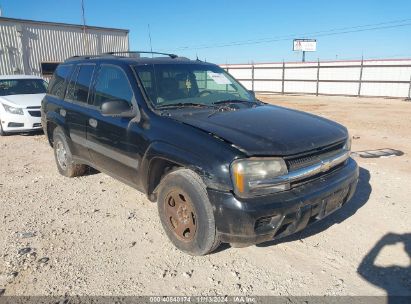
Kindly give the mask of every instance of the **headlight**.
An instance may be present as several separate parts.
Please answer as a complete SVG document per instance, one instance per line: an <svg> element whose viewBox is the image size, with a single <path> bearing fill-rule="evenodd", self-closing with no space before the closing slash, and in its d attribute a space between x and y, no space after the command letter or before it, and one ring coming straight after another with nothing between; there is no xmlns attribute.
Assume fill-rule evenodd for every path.
<svg viewBox="0 0 411 304"><path fill-rule="evenodd" d="M248 197L273 193L286 190L290 188L289 183L279 183L277 178L288 173L287 167L283 159L279 158L252 158L250 159L242 159L234 161L231 165L231 175L234 187L234 192L240 197Z"/></svg>
<svg viewBox="0 0 411 304"><path fill-rule="evenodd" d="M22 108L18 108L6 105L7 104L3 104L3 106L6 112L8 112L12 114L19 115L23 115L23 111Z"/></svg>
<svg viewBox="0 0 411 304"><path fill-rule="evenodd" d="M343 147L344 150L347 151L351 151L352 138L350 134L348 134L348 137L344 146Z"/></svg>

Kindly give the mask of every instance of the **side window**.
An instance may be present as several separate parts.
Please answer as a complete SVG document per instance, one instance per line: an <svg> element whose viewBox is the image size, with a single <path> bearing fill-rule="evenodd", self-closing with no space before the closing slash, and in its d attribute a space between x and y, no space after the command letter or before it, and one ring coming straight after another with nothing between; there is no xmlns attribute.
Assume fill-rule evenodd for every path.
<svg viewBox="0 0 411 304"><path fill-rule="evenodd" d="M48 94L56 96L60 98L64 98L65 89L66 85L66 81L72 69L72 65L59 65L54 74L53 77L50 82L48 89Z"/></svg>
<svg viewBox="0 0 411 304"><path fill-rule="evenodd" d="M131 101L133 97L133 92L128 80L127 76L123 70L119 67L106 65L102 65L98 74L95 87L95 94L94 105L100 107L102 103L107 101L114 100L122 100L127 101L131 106Z"/></svg>
<svg viewBox="0 0 411 304"><path fill-rule="evenodd" d="M95 65L86 64L88 65L78 65L68 86L67 91L66 98L72 100L84 103L87 103L89 92L89 90L94 70Z"/></svg>
<svg viewBox="0 0 411 304"><path fill-rule="evenodd" d="M65 98L70 100L74 100L74 94L75 84L79 70L79 66L77 66L75 67L70 79L68 81L67 88L65 96Z"/></svg>

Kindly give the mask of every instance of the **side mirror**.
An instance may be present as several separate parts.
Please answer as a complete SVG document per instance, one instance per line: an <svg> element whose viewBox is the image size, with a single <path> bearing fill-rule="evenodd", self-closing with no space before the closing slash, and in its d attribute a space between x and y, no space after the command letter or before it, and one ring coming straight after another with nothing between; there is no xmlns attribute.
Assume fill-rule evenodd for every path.
<svg viewBox="0 0 411 304"><path fill-rule="evenodd" d="M133 117L137 114L135 112L127 101L121 100L111 100L109 101L103 102L101 106L101 112L103 116L124 117Z"/></svg>
<svg viewBox="0 0 411 304"><path fill-rule="evenodd" d="M254 101L256 99L255 92L252 90L248 90L248 92L253 99Z"/></svg>

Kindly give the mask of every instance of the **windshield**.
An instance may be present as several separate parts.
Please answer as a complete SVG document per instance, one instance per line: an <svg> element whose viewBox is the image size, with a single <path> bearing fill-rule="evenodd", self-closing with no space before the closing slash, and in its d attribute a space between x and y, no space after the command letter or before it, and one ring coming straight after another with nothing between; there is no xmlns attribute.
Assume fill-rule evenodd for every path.
<svg viewBox="0 0 411 304"><path fill-rule="evenodd" d="M0 96L13 95L29 94L33 94L46 93L47 88L47 84L44 80L40 79L7 79L5 80L0 80Z"/></svg>
<svg viewBox="0 0 411 304"><path fill-rule="evenodd" d="M135 69L145 90L147 96L156 108L175 106L194 105L212 105L218 103L231 102L254 102L254 97L247 90L221 68L217 66L202 64L149 64L136 66Z"/></svg>

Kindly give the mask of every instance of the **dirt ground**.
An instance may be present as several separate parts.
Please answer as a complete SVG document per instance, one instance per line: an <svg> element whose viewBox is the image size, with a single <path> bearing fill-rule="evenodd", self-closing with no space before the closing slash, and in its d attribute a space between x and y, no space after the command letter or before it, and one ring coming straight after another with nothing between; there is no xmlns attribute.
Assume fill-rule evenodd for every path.
<svg viewBox="0 0 411 304"><path fill-rule="evenodd" d="M101 173L70 179L60 176L57 171L52 151L43 135L15 135L0 138L0 293L3 288L5 295L258 295L362 295L411 294L411 160L411 102L397 100L302 96L260 96L264 101L309 112L335 120L347 126L353 137L353 151L388 148L404 151L404 156L372 159L355 157L361 169L359 187L352 201L324 221L312 226L303 232L280 241L240 249L224 246L216 253L202 257L191 257L174 248L163 232L157 214L157 206L135 190Z"/></svg>

